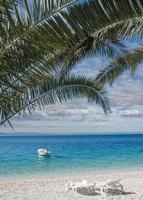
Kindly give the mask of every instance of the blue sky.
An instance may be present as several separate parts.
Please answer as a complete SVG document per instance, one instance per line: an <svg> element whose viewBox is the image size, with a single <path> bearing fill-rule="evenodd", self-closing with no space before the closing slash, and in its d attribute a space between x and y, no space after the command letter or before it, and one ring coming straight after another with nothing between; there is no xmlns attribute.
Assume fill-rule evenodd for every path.
<svg viewBox="0 0 143 200"><path fill-rule="evenodd" d="M33 115L22 116L20 117L18 116L13 119L12 122L15 129L14 131L9 127L0 127L0 132L18 132L47 133L51 134L54 133L58 134L65 133L63 134L76 133L89 133L114 132L112 133L121 132L143 132L143 79L142 75L143 73L143 69L142 65L140 65L134 77L131 77L129 72L124 73L113 85L111 88L107 87L108 96L111 102L111 107L112 113L105 117L103 110L95 104L90 104L84 99L78 99L72 100L62 104L51 105L47 106L44 110L37 109ZM91 58L87 58L76 66L74 70L76 73L83 74L90 77L95 77L95 76L99 70L107 65L107 59L103 57L93 57ZM125 43L131 48L135 47L137 43L136 39Z"/></svg>

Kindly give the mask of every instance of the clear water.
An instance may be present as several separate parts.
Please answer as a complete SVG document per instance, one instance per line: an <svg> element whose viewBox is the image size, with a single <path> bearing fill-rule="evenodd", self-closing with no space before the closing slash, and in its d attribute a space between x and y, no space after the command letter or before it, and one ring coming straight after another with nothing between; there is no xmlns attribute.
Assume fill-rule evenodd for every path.
<svg viewBox="0 0 143 200"><path fill-rule="evenodd" d="M30 175L43 174L55 174L73 172L87 171L98 170L117 169L133 167L143 167L143 135L138 134L134 135L121 135L102 135L70 136L0 136L0 176ZM37 149L40 147L46 147L50 149L53 153L52 158L46 157L39 157L37 154Z"/></svg>

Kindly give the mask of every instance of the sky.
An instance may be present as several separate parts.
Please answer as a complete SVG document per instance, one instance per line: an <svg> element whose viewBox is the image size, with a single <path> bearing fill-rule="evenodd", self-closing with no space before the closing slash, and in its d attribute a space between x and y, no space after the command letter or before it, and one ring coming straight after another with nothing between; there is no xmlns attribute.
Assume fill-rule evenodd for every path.
<svg viewBox="0 0 143 200"><path fill-rule="evenodd" d="M131 76L129 71L125 72L122 76L118 78L112 86L106 88L107 92L107 96L109 97L111 105L111 113L106 116L101 108L94 103L88 103L86 99L74 99L62 104L49 105L43 110L38 109L31 115L21 116L17 116L11 121L14 127L14 131L9 127L0 127L0 132L19 133L19 132L28 133L37 133L60 134L83 134L106 133L117 133L121 132L124 133L143 132L143 69L142 65L139 65L134 77ZM91 57L85 59L79 63L75 66L74 71L77 74L81 74L85 75L89 77L95 77L100 68L104 68L107 64L107 59L103 57ZM137 43L135 39L129 42L124 42L131 48L135 47Z"/></svg>

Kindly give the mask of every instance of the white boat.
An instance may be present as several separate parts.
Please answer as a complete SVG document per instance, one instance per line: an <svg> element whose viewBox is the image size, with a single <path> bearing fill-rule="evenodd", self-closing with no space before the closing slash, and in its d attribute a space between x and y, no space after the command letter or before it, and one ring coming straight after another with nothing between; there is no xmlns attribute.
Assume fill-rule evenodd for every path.
<svg viewBox="0 0 143 200"><path fill-rule="evenodd" d="M42 149L38 149L38 154L41 156L50 156L51 155L51 151L47 150L49 149L40 148Z"/></svg>

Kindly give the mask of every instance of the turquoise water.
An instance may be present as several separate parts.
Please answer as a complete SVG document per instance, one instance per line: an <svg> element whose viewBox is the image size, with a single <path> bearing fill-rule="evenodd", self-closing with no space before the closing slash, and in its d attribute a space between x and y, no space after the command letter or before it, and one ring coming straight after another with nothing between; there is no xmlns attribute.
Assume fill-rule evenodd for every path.
<svg viewBox="0 0 143 200"><path fill-rule="evenodd" d="M114 169L129 168L143 167L143 135L135 134L137 135L116 135L101 135L69 136L0 136L0 176L30 175L43 174L53 174L77 172L85 171ZM48 147L53 153L52 158L44 157L39 157L37 154L37 149L40 147Z"/></svg>

